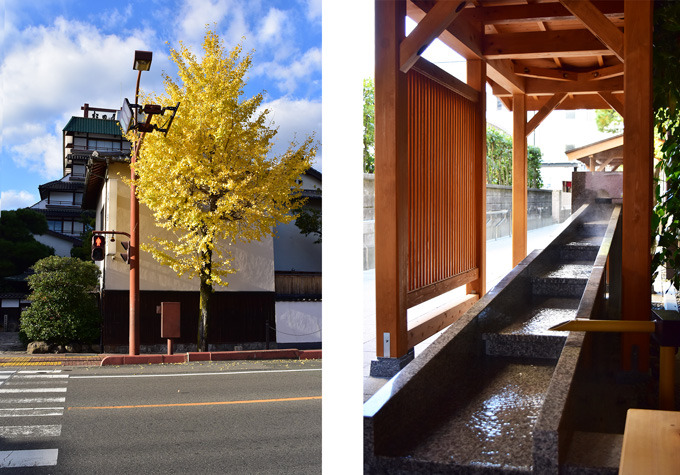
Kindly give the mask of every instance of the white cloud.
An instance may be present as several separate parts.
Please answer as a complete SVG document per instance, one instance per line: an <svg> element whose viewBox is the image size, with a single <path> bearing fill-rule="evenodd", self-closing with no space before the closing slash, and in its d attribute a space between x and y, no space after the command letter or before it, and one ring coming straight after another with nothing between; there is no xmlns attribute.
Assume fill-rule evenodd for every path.
<svg viewBox="0 0 680 475"><path fill-rule="evenodd" d="M50 27L30 27L20 33L24 38L23 44L8 52L0 68L0 81L3 85L4 123L9 126L29 120L39 120L49 114L61 114L66 110L72 111L85 102L102 107L109 107L120 102L121 90L125 82L126 92L132 88L127 86L135 81L131 71L131 56L134 49L144 49L146 42L138 37L120 38L114 35L102 35L93 25L57 18Z"/></svg>
<svg viewBox="0 0 680 475"><path fill-rule="evenodd" d="M283 97L261 105L260 110L265 109L269 110L268 118L272 121L274 127L278 127L278 132L275 138L276 143L272 151L277 154L285 152L291 141L301 142L308 136L314 134L315 139L319 144L319 148L315 162L313 166L321 171L321 101L295 100Z"/></svg>
<svg viewBox="0 0 680 475"><path fill-rule="evenodd" d="M38 171L45 179L61 175L61 130L71 115L81 115L80 106L87 102L95 107L116 108L122 103L122 98L130 96L134 90L135 75L131 68L133 51L137 49L148 49L151 31L136 31L133 35L123 38L113 35L105 35L92 25L59 17L50 25L27 28L17 33L20 37L7 52L0 67L0 97L3 107L2 147L15 153L13 159L19 166ZM163 57L155 62L163 64Z"/></svg>
<svg viewBox="0 0 680 475"><path fill-rule="evenodd" d="M205 32L206 25L219 24L228 17L231 21L231 25L236 25L235 30L242 30L239 26L245 24L240 8L235 3L230 0L186 0L180 9L177 17L177 21L179 30L178 38L181 39L186 46L191 46L193 51L197 51Z"/></svg>
<svg viewBox="0 0 680 475"><path fill-rule="evenodd" d="M26 143L16 145L11 148L13 153L12 159L17 165L38 173L45 179L55 178L63 175L63 168L61 150L61 137L51 134L46 134L34 137Z"/></svg>
<svg viewBox="0 0 680 475"><path fill-rule="evenodd" d="M317 48L311 48L297 59L283 64L279 62L272 62L262 63L256 66L253 70L254 74L263 75L275 81L278 88L285 93L291 93L295 92L299 85L300 80L304 78L308 78L311 73L321 70L321 50Z"/></svg>
<svg viewBox="0 0 680 475"><path fill-rule="evenodd" d="M0 192L0 209L5 210L10 210L27 207L35 204L38 200L35 195L27 191L21 190L22 191L10 190Z"/></svg>
<svg viewBox="0 0 680 475"><path fill-rule="evenodd" d="M307 9L306 16L308 20L313 21L321 21L322 9L322 4L321 0L306 0Z"/></svg>
<svg viewBox="0 0 680 475"><path fill-rule="evenodd" d="M262 20L258 30L258 41L263 44L274 42L280 42L283 30L287 22L287 13L275 8L271 8L267 14Z"/></svg>

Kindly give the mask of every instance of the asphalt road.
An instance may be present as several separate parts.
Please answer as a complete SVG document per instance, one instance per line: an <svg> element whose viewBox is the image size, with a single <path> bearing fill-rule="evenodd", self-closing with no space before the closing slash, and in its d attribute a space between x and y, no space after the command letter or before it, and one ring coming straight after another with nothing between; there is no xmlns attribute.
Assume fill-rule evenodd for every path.
<svg viewBox="0 0 680 475"><path fill-rule="evenodd" d="M29 464L34 462L56 464L40 467L7 469L7 473L130 474L177 473L206 474L239 473L316 474L321 472L321 361L264 361L83 368L45 368L45 372L29 373L17 368L6 368L0 388L0 466Z"/></svg>

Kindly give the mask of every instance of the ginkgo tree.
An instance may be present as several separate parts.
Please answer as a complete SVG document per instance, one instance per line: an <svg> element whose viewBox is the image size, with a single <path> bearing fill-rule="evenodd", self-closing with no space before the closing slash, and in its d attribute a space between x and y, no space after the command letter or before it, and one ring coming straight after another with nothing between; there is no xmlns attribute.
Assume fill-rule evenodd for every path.
<svg viewBox="0 0 680 475"><path fill-rule="evenodd" d="M300 206L300 177L310 166L317 149L312 135L300 143L291 143L285 152L277 156L271 152L277 130L268 119L269 110L260 108L264 97L262 92L251 97L245 97L246 73L251 65L252 54L242 55L242 45L226 52L218 35L208 28L203 43L204 54L200 60L181 42L179 50L171 49L171 58L178 67L177 81L164 73L165 93L145 95L145 102L169 107L181 103L167 136L160 133L146 134L135 168L138 199L153 212L157 226L173 232L173 239L154 236L141 248L150 252L159 263L171 267L177 274L200 279L200 306L198 332L198 351L207 351L209 300L215 286L228 286L227 276L236 271L230 247L233 243L259 240L273 234L275 225L296 219L294 210ZM133 130L127 134L132 143L140 139ZM157 115L157 126L162 127L163 118Z"/></svg>

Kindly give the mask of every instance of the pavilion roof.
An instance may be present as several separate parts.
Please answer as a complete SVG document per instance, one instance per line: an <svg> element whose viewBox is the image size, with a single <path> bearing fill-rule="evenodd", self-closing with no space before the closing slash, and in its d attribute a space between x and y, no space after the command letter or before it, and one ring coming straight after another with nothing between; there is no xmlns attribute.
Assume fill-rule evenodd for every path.
<svg viewBox="0 0 680 475"><path fill-rule="evenodd" d="M538 0L534 2L519 0L478 0L463 2L441 2L436 9L434 0L408 0L406 14L420 24L409 36L414 38L401 47L402 70L428 44L433 30L445 44L467 59L484 58L487 63L487 76L494 93L512 110L512 94L527 94L527 110L538 110L547 105L557 104L554 109L613 109L623 113L623 52L624 2L620 0L583 2L578 0ZM457 14L454 9L462 3L466 4ZM422 32L416 34L422 23Z"/></svg>

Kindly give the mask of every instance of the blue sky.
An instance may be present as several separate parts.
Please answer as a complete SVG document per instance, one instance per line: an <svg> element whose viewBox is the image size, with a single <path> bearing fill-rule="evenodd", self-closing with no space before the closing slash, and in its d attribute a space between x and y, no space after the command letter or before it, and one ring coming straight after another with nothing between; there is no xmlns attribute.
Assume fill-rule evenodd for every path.
<svg viewBox="0 0 680 475"><path fill-rule="evenodd" d="M135 49L154 52L151 70L142 74L141 88L148 91L162 92L162 71L174 75L174 65L169 58L169 48L178 48L181 41L199 55L206 24L214 25L228 50L242 40L245 52L254 50L246 96L266 90L264 106L271 110L270 118L279 129L276 149L282 150L295 135L301 138L314 132L321 141L321 0L129 0L107 1L77 0L5 0L4 30L0 31L0 89L2 96L0 159L0 189L2 210L28 206L38 201L38 185L62 177L62 130L71 116L82 116L81 106L86 102L95 107L119 108L124 98L134 96L136 72L131 69ZM321 170L321 153L313 166Z"/></svg>

